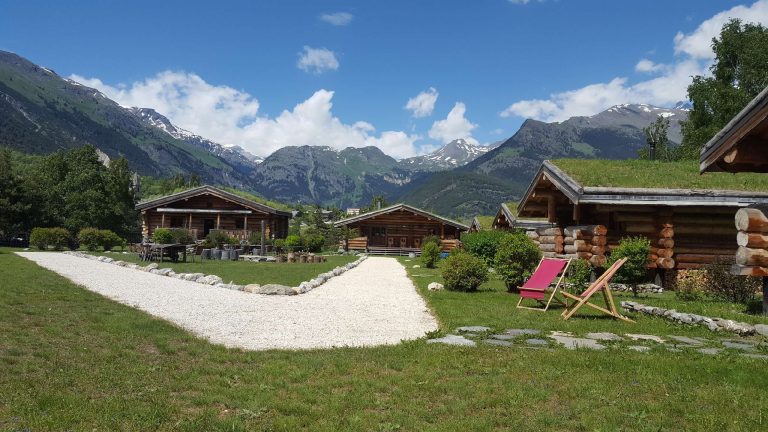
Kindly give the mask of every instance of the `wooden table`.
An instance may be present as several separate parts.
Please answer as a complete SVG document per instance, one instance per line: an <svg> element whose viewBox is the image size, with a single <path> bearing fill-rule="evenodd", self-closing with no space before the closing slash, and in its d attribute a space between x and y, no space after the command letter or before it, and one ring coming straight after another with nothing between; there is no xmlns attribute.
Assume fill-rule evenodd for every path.
<svg viewBox="0 0 768 432"><path fill-rule="evenodd" d="M180 244L150 244L150 250L160 250L160 262L163 262L163 256L167 253L173 262L178 262L178 257L180 251L183 257L183 262L186 262L186 245Z"/></svg>

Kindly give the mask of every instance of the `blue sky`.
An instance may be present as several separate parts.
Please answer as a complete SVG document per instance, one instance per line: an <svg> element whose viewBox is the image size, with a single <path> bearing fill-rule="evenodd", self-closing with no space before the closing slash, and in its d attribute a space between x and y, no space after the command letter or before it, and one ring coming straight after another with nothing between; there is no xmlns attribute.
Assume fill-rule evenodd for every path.
<svg viewBox="0 0 768 432"><path fill-rule="evenodd" d="M697 0L657 1L488 0L466 1L221 1L108 1L47 2L31 0L0 0L0 49L8 50L100 90L123 105L153 107L184 128L226 144L238 144L262 156L284 145L318 144L336 147L376 145L397 158L423 153L457 137L488 143L510 137L526 117L555 122L574 115L591 115L617 103L631 102L670 105L683 98L691 75L705 72L712 59L708 42L729 16L768 24L768 2L703 1Z"/></svg>

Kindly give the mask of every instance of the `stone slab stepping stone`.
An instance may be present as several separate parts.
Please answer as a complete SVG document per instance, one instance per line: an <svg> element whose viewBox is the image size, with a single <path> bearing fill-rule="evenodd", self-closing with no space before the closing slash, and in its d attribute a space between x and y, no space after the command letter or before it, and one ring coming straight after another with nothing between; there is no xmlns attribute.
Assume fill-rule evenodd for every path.
<svg viewBox="0 0 768 432"><path fill-rule="evenodd" d="M587 333L586 338L597 340L606 341L617 341L624 340L619 336L609 332L598 332L596 333Z"/></svg>
<svg viewBox="0 0 768 432"><path fill-rule="evenodd" d="M433 339L427 340L427 343L439 343L451 345L464 346L476 346L476 342L465 338L464 336L450 334L442 338Z"/></svg>
<svg viewBox="0 0 768 432"><path fill-rule="evenodd" d="M539 346L548 346L549 342L543 339L533 338L525 340L527 341L525 342L530 345Z"/></svg>
<svg viewBox="0 0 768 432"><path fill-rule="evenodd" d="M484 341L485 343L491 345L509 347L513 346L513 343L503 340L492 339L488 339Z"/></svg>
<svg viewBox="0 0 768 432"><path fill-rule="evenodd" d="M646 352L650 351L650 347L646 346L636 345L635 345L627 347L630 349L639 352Z"/></svg>
<svg viewBox="0 0 768 432"><path fill-rule="evenodd" d="M752 344L746 343L727 341L722 341L722 344L727 348L736 349L746 351L753 351L756 349L755 348Z"/></svg>
<svg viewBox="0 0 768 432"><path fill-rule="evenodd" d="M557 336L566 337L573 337L573 334L570 332L555 331L551 331L550 333L551 337Z"/></svg>
<svg viewBox="0 0 768 432"><path fill-rule="evenodd" d="M715 355L719 354L722 350L723 349L713 348L703 348L698 350L700 351L698 352L709 355Z"/></svg>
<svg viewBox="0 0 768 432"><path fill-rule="evenodd" d="M503 334L494 334L490 336L490 337L497 340L511 340L516 338L519 337L515 335Z"/></svg>
<svg viewBox="0 0 768 432"><path fill-rule="evenodd" d="M668 335L667 337L676 341L680 343L679 344L691 346L702 346L705 344L701 340L695 339L688 337L682 336Z"/></svg>
<svg viewBox="0 0 768 432"><path fill-rule="evenodd" d="M549 336L556 341L564 346L565 348L575 350L573 349L582 348L600 350L605 349L605 346L598 343L592 339L570 337L566 336L553 335Z"/></svg>
<svg viewBox="0 0 768 432"><path fill-rule="evenodd" d="M646 340L655 342L659 343L663 343L665 342L661 337L653 335L637 334L626 334L626 336L634 340Z"/></svg>
<svg viewBox="0 0 768 432"><path fill-rule="evenodd" d="M744 357L745 357L761 359L768 360L768 355L762 354L758 354L744 353L740 355Z"/></svg>
<svg viewBox="0 0 768 432"><path fill-rule="evenodd" d="M481 326L464 326L456 329L457 332L463 332L461 333L472 332L470 333L485 332L491 330L489 327Z"/></svg>
<svg viewBox="0 0 768 432"><path fill-rule="evenodd" d="M524 335L537 335L541 333L541 331L540 330L532 329L506 329L503 334L510 335L516 337Z"/></svg>
<svg viewBox="0 0 768 432"><path fill-rule="evenodd" d="M669 350L667 351L678 353L682 352L682 350L677 348L673 348L671 347L666 349Z"/></svg>

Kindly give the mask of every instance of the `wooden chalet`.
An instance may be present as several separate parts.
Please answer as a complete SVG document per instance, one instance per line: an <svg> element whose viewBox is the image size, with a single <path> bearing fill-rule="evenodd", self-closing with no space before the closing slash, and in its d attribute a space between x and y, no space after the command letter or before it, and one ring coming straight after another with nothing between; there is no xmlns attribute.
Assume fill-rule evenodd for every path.
<svg viewBox="0 0 768 432"><path fill-rule="evenodd" d="M700 167L701 173L721 171L736 173L743 172L768 173L768 87L758 95L701 149ZM736 236L737 249L732 270L733 275L763 276L763 314L768 314L768 206L758 204L738 211L735 216Z"/></svg>
<svg viewBox="0 0 768 432"><path fill-rule="evenodd" d="M543 227L552 227L554 225L546 220L526 219L519 219L506 203L502 203L494 218L491 229L507 231L515 229L522 229L526 231L531 231Z"/></svg>
<svg viewBox="0 0 768 432"><path fill-rule="evenodd" d="M657 185L659 177L654 174L660 163L649 162L647 167L640 161L545 161L520 202L517 213L522 216L547 218L555 227L535 231L531 236L539 243L542 250L552 255L566 255L590 260L596 266L605 262L605 255L618 244L621 238L629 236L643 236L648 238L652 245L649 258L649 268L670 269L683 269L698 268L721 258L732 259L737 248L734 216L738 210L756 203L768 203L768 193L745 190L718 190L686 188L630 187L600 184L582 184L576 175L566 170L574 171L574 166L595 172L617 172L632 180L634 186ZM702 179L695 170L687 170L685 176L678 173L671 181L677 184L697 184Z"/></svg>
<svg viewBox="0 0 768 432"><path fill-rule="evenodd" d="M473 217L473 218L468 228L468 232L478 232L483 230L483 228L481 222L478 217Z"/></svg>
<svg viewBox="0 0 768 432"><path fill-rule="evenodd" d="M768 173L768 87L757 96L703 147L700 160L700 172L711 172L722 171L735 173L740 172L751 172Z"/></svg>
<svg viewBox="0 0 768 432"><path fill-rule="evenodd" d="M205 185L184 191L144 201L136 205L136 209L141 211L142 233L145 238L151 238L156 228L181 228L188 229L196 239L202 239L212 230L222 230L233 236L243 240L248 238L253 231L260 232L263 225L267 238L283 238L287 235L290 212L282 211L212 186Z"/></svg>
<svg viewBox="0 0 768 432"><path fill-rule="evenodd" d="M424 237L434 235L441 238L443 251L450 251L458 245L460 233L468 231L469 227L457 222L405 204L399 204L391 206L337 221L333 224L337 227L346 227L357 229L360 236L349 241L347 247L353 250L362 250L378 254L403 254L420 251Z"/></svg>

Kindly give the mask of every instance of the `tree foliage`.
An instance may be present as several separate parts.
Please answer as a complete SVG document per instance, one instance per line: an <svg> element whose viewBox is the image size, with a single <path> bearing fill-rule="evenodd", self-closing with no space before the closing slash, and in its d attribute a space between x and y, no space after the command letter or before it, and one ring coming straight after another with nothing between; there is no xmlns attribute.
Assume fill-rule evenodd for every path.
<svg viewBox="0 0 768 432"><path fill-rule="evenodd" d="M768 29L759 24L743 23L737 19L732 19L724 25L719 36L711 41L716 60L710 68L712 77L695 76L692 83L688 88L688 98L694 104L687 121L682 122L683 141L679 149L679 158L688 159L697 159L703 146L761 91L768 85Z"/></svg>
<svg viewBox="0 0 768 432"><path fill-rule="evenodd" d="M503 238L498 247L495 258L495 269L500 278L504 281L508 291L512 292L527 280L535 269L542 255L541 252L534 242L523 233L517 232Z"/></svg>
<svg viewBox="0 0 768 432"><path fill-rule="evenodd" d="M646 139L647 146L639 150L639 159L650 159L664 161L674 160L674 156L672 150L669 146L668 131L670 124L669 117L658 116L656 120L643 129ZM653 148L653 152L650 150Z"/></svg>

